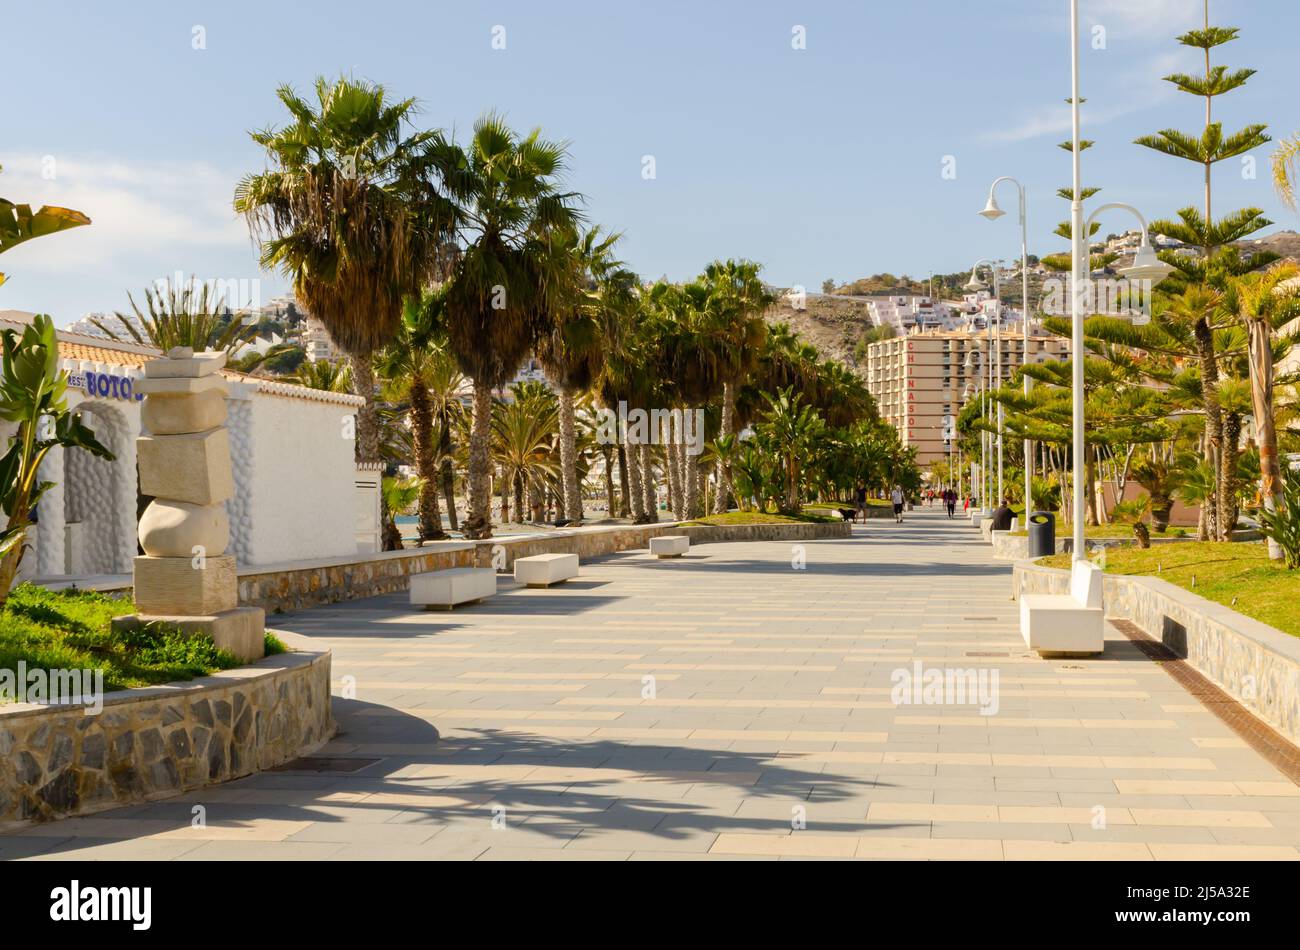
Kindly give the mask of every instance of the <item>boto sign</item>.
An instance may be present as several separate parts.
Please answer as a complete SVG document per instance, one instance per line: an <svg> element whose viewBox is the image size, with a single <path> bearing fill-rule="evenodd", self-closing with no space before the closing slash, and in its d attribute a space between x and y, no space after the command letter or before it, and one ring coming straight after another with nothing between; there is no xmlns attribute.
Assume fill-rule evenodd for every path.
<svg viewBox="0 0 1300 950"><path fill-rule="evenodd" d="M128 376L88 371L83 373L69 373L69 384L72 388L84 391L89 398L108 398L132 401L143 400L143 395L134 392L134 380Z"/></svg>

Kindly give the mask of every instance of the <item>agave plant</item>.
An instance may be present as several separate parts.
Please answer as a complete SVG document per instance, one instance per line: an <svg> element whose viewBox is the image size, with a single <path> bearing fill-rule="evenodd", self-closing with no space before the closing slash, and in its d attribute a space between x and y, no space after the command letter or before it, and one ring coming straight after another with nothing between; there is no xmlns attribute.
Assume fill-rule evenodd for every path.
<svg viewBox="0 0 1300 950"><path fill-rule="evenodd" d="M1284 482L1282 492L1273 509L1262 509L1259 514L1260 531L1271 543L1279 548L1287 569L1292 570L1300 567L1300 478L1294 472Z"/></svg>
<svg viewBox="0 0 1300 950"><path fill-rule="evenodd" d="M117 325L108 324L94 317L89 318L91 323L112 339L153 346L165 352L175 347L188 347L195 351L220 350L230 356L257 335L256 323L245 324L230 314L224 300L213 291L212 285L192 279L187 283L177 284L166 282L144 291L145 307L141 309L132 295L128 294L132 314L115 313Z"/></svg>

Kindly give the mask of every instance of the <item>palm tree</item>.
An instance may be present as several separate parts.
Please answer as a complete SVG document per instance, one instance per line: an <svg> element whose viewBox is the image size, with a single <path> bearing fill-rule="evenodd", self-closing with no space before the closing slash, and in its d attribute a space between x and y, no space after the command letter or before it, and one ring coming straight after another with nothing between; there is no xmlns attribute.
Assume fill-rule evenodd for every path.
<svg viewBox="0 0 1300 950"><path fill-rule="evenodd" d="M713 371L722 384L720 438L735 435L736 387L755 368L762 350L767 328L761 314L776 300L759 279L760 265L748 260L715 262L707 266L702 278L717 303L711 311L716 318L709 330L712 345L707 357L716 363ZM730 493L730 469L726 457L718 459L716 488L713 507L716 513L726 513Z"/></svg>
<svg viewBox="0 0 1300 950"><path fill-rule="evenodd" d="M612 249L620 235L602 236L597 226L583 234L557 231L550 235L551 250L558 258L553 269L568 293L556 293L558 308L550 314L538 337L535 352L558 392L563 501L562 517L573 523L581 522L583 515L577 460L575 428L575 400L578 393L592 388L610 352L619 345L622 320L635 304L636 277L612 258Z"/></svg>
<svg viewBox="0 0 1300 950"><path fill-rule="evenodd" d="M352 372L350 367L341 361L318 360L314 362L305 362L300 365L294 377L294 382L307 388L332 392L346 393L352 390Z"/></svg>
<svg viewBox="0 0 1300 950"><path fill-rule="evenodd" d="M448 343L462 371L473 380L474 392L468 475L469 514L462 528L467 539L490 538L490 446L493 390L508 384L536 342L543 315L556 311L563 302L564 283L554 271L555 260L546 243L552 233L576 230L580 218L573 205L577 196L561 191L557 178L564 165L566 146L542 139L539 129L520 137L498 116L488 115L477 121L470 144L441 167L446 184L463 217L466 245L454 267L447 293Z"/></svg>
<svg viewBox="0 0 1300 950"><path fill-rule="evenodd" d="M1300 316L1300 288L1293 285L1300 268L1292 264L1280 264L1262 272L1235 278L1233 287L1238 315L1247 328L1249 339L1249 372L1260 461L1261 495L1265 509L1271 513L1277 510L1282 494L1282 474L1278 453L1278 444L1273 396L1274 376L1273 333ZM1269 548L1271 559L1282 559L1283 551L1271 538Z"/></svg>
<svg viewBox="0 0 1300 950"><path fill-rule="evenodd" d="M1190 361L1198 367L1196 395L1204 416L1205 430L1203 453L1218 486L1201 508L1197 539L1219 538L1223 529L1219 511L1229 511L1228 486L1223 484L1224 460L1223 444L1224 422L1219 396L1220 367L1223 362L1244 350L1244 340L1231 312L1225 309L1223 293L1209 284L1186 284L1179 294L1157 305L1150 323L1138 326L1119 318L1097 317L1087 319L1084 330L1091 349L1102 351L1107 358L1132 360L1131 349L1139 349L1157 359L1144 361L1140 371L1161 382L1175 383L1173 364ZM1052 317L1043 322L1053 332L1068 332L1068 321ZM1096 344L1111 344L1109 351Z"/></svg>
<svg viewBox="0 0 1300 950"><path fill-rule="evenodd" d="M389 475L382 478L381 490L383 513L383 542L384 550L400 550L402 546L400 531L395 524L396 515L408 513L417 500L422 488L419 478L401 479Z"/></svg>
<svg viewBox="0 0 1300 950"><path fill-rule="evenodd" d="M384 396L391 402L409 402L408 416L412 438L412 461L422 483L418 505L420 540L441 540L448 536L443 529L439 500L439 446L435 444L435 401L432 393L456 387L459 376L454 361L445 347L445 291L443 287L425 293L420 300L408 299L397 335L391 343L377 353L375 361L376 370L385 381Z"/></svg>
<svg viewBox="0 0 1300 950"><path fill-rule="evenodd" d="M769 409L759 430L761 436L771 447L780 460L784 479L784 491L781 506L783 513L798 514L801 510L801 490L804 460L809 450L824 432L825 423L812 407L803 403L802 396L787 388L776 395L768 397Z"/></svg>
<svg viewBox="0 0 1300 950"><path fill-rule="evenodd" d="M434 170L445 165L453 148L437 130L405 134L416 107L413 99L391 100L382 86L346 78L329 81L321 77L315 83L315 104L285 85L276 94L291 115L290 125L250 133L266 151L270 168L243 178L235 190L234 206L261 245L261 266L279 270L292 279L295 295L324 326L351 363L355 391L367 401L358 416L357 450L360 461L377 462L380 452L371 355L397 332L405 296L418 293L442 267L441 252L456 221L455 208L436 188Z"/></svg>
<svg viewBox="0 0 1300 950"><path fill-rule="evenodd" d="M524 521L524 490L528 490L529 499L535 507L559 474L554 444L559 426L559 411L556 396L538 382L517 384L511 387L512 400L496 404L492 419L493 439L492 457L502 471L505 485L513 491L518 521Z"/></svg>

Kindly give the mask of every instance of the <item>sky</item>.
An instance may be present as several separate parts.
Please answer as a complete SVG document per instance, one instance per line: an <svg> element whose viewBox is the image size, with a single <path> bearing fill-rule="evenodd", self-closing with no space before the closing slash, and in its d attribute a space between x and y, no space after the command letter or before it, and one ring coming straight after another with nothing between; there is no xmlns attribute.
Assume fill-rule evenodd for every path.
<svg viewBox="0 0 1300 950"><path fill-rule="evenodd" d="M490 110L570 144L566 184L585 195L588 220L624 234L619 256L645 278L689 279L715 258L746 257L760 262L771 284L812 288L882 272L918 277L968 268L978 258L1017 258L1020 238L1014 213L991 223L977 215L994 177L1014 175L1027 185L1031 254L1055 253L1067 245L1051 232L1069 211L1054 190L1070 184L1069 129L1069 5L1067 0L861 0L851 3L738 0L630 2L339 2L134 0L129 4L0 1L9 65L0 92L0 196L74 208L91 216L93 225L25 244L0 257L0 308L48 312L63 326L87 312L127 309L127 294L177 272L240 287L264 301L288 289L282 275L259 273L257 250L230 204L236 181L265 164L247 133L288 119L274 92L284 82L307 91L316 75L352 74L420 102L419 126L467 135L476 117ZM1202 20L1202 0L1081 0L1083 133L1098 144L1084 154L1083 183L1104 188L1094 203L1122 200L1154 219L1201 200L1200 168L1132 144L1135 137L1169 127L1200 133L1203 101L1176 91L1161 76L1198 69L1198 55L1173 39ZM1259 70L1246 86L1218 100L1216 116L1230 128L1265 121L1276 139L1300 132L1300 79L1294 59L1300 7L1296 0L1210 0L1211 23L1241 27L1241 38L1216 51L1215 62ZM1215 210L1261 206L1279 229L1300 227L1271 191L1267 147L1255 152L1255 176L1235 158L1216 167ZM1133 220L1115 211L1102 218L1102 233L1126 231ZM1005 185L999 203L1014 212L1015 190Z"/></svg>

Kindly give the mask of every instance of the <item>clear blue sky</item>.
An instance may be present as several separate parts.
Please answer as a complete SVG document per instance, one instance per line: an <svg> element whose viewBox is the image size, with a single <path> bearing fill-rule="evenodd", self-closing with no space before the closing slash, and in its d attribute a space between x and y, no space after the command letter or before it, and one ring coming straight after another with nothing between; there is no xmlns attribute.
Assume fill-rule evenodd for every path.
<svg viewBox="0 0 1300 950"><path fill-rule="evenodd" d="M41 310L65 324L87 311L125 308L126 292L178 271L227 280L257 278L256 254L228 202L237 178L263 163L245 131L285 121L273 90L283 81L305 88L317 74L355 73L422 102L421 123L464 132L488 108L571 143L570 185L587 195L591 219L626 233L621 256L646 277L688 278L714 257L745 256L761 261L771 282L809 286L885 271L916 276L968 267L976 257L1015 257L1019 240L1013 215L991 224L976 215L992 177L1016 174L1030 186L1031 252L1048 254L1064 247L1050 232L1069 210L1053 191L1069 183L1069 155L1055 146L1068 136L1068 3L1064 0L936 0L841 2L391 2L252 2L8 3L4 12L9 68L3 96L0 195L78 208L94 218L94 226L31 243L0 258L12 281L0 290L0 309ZM1199 130L1202 105L1159 80L1171 70L1197 70L1196 54L1175 44L1172 36L1200 22L1201 0L1084 0L1083 30L1105 27L1105 50L1084 49L1085 134L1099 143L1085 155L1084 181L1157 217L1200 199L1197 167L1132 145L1134 136L1166 127ZM1300 9L1295 0L1211 0L1211 21L1243 28L1242 38L1218 51L1218 61L1260 70L1247 87L1220 99L1219 115L1230 127L1263 120L1277 138L1300 130L1300 76L1294 56ZM1279 228L1300 226L1272 195L1263 148L1255 181L1231 160L1216 171L1217 209L1263 206ZM285 290L282 278L262 275L262 299ZM1118 215L1103 221L1103 231L1124 231L1131 222ZM642 179L643 155L655 156L657 178ZM940 176L945 155L956 158L956 179ZM506 49L491 48L496 25L505 27ZM796 25L806 30L806 49L791 48ZM205 31L206 49L193 49L194 27Z"/></svg>

